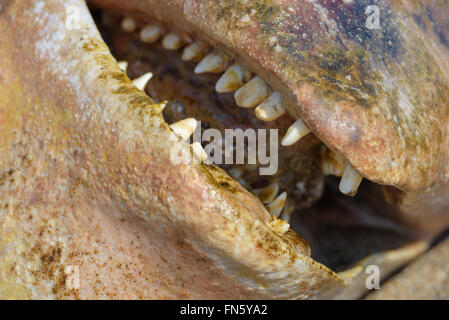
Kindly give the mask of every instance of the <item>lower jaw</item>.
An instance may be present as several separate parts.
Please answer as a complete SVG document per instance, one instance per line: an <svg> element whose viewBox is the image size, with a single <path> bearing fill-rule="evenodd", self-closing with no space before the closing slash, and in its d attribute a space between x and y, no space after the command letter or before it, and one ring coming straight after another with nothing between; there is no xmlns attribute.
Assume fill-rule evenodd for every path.
<svg viewBox="0 0 449 320"><path fill-rule="evenodd" d="M281 218L288 220L292 229L304 238L310 246L312 258L337 272L342 272L354 266L361 260L371 255L404 247L419 240L419 235L415 235L409 228L402 223L394 208L389 206L384 199L382 187L368 181L363 182L356 197L350 198L340 193L338 189L338 180L334 177L323 178L320 171L321 167L320 152L324 146L313 135L309 135L293 148L281 150L281 156L289 163L294 163L296 157L308 160L304 166L294 168L294 172L281 166L279 175L268 179L268 183L280 183L280 191L288 191L289 198ZM169 101L164 113L165 120L170 124L192 116L209 126L222 130L226 128L278 128L283 136L294 119L288 115L271 122L260 122L250 111L236 107L232 95L226 94L217 94L213 87L219 76L210 74L196 75L193 71L195 63L181 61L181 51L166 51L159 42L152 44L144 44L139 41L137 33L128 33L120 31L120 19L116 17L114 25L104 25L98 18L97 23L117 60L128 61L128 74L132 80L148 72L154 73L145 91L157 101ZM267 184L267 179L260 179L245 167L243 175L237 179L251 191ZM306 191L299 194L295 190L297 181L303 181ZM230 173L233 167L223 167Z"/></svg>

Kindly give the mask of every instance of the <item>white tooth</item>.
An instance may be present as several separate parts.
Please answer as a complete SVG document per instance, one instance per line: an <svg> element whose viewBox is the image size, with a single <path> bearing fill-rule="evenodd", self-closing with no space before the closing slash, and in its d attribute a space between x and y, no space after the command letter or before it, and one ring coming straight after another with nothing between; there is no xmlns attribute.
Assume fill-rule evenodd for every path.
<svg viewBox="0 0 449 320"><path fill-rule="evenodd" d="M197 43L192 43L183 50L182 59L184 61L190 61L197 62L201 60L203 55Z"/></svg>
<svg viewBox="0 0 449 320"><path fill-rule="evenodd" d="M125 72L126 72L128 66L128 62L126 61L122 61L118 62L118 65L120 68L121 69Z"/></svg>
<svg viewBox="0 0 449 320"><path fill-rule="evenodd" d="M216 84L215 88L217 92L221 93L225 93L234 91L243 86L245 82L249 80L250 76L250 72L244 68L236 64L235 64L226 70L226 71L221 77Z"/></svg>
<svg viewBox="0 0 449 320"><path fill-rule="evenodd" d="M347 195L354 196L357 192L359 186L362 180L362 176L349 165L347 165L344 171L342 178L340 182L339 189L342 193Z"/></svg>
<svg viewBox="0 0 449 320"><path fill-rule="evenodd" d="M148 82L152 77L154 75L150 72L149 72L133 80L134 85L139 89L143 91L145 88Z"/></svg>
<svg viewBox="0 0 449 320"><path fill-rule="evenodd" d="M287 192L284 192L280 195L274 200L266 206L269 212L273 215L277 217L279 217L282 211L286 201L287 197Z"/></svg>
<svg viewBox="0 0 449 320"><path fill-rule="evenodd" d="M134 32L136 28L136 23L133 18L127 17L122 20L121 25L122 29L127 32Z"/></svg>
<svg viewBox="0 0 449 320"><path fill-rule="evenodd" d="M170 125L170 127L174 132L180 136L185 140L189 139L189 138L193 133L197 127L197 123L196 119L192 118L190 118L182 120Z"/></svg>
<svg viewBox="0 0 449 320"><path fill-rule="evenodd" d="M167 50L177 50L182 46L182 42L180 37L176 34L172 33L169 33L163 38L162 43L163 47Z"/></svg>
<svg viewBox="0 0 449 320"><path fill-rule="evenodd" d="M311 132L306 126L302 120L303 119L298 119L295 123L290 126L286 134L281 142L282 146L289 146L294 144Z"/></svg>
<svg viewBox="0 0 449 320"><path fill-rule="evenodd" d="M278 193L279 189L279 185L275 183L274 183L264 188L254 190L253 193L258 196L261 201L265 204L267 204L273 201Z"/></svg>
<svg viewBox="0 0 449 320"><path fill-rule="evenodd" d="M205 73L220 73L224 71L225 71L226 67L225 63L223 59L220 55L213 53L212 53L204 57L196 67L194 71L194 72L198 74Z"/></svg>
<svg viewBox="0 0 449 320"><path fill-rule="evenodd" d="M273 121L277 119L283 115L286 111L282 104L280 93L276 91L268 98L261 103L255 110L256 117L261 120L266 121Z"/></svg>
<svg viewBox="0 0 449 320"><path fill-rule="evenodd" d="M193 152L194 155L197 161L198 161L201 163L208 163L208 158L207 154L200 143L199 142L195 142L191 144L191 145Z"/></svg>
<svg viewBox="0 0 449 320"><path fill-rule="evenodd" d="M241 178L243 174L243 170L239 168L234 168L236 167L229 169L229 173L232 178L237 179Z"/></svg>
<svg viewBox="0 0 449 320"><path fill-rule="evenodd" d="M160 26L156 25L148 25L141 29L140 34L140 38L142 42L147 43L152 43L156 41L161 37L162 33L162 29Z"/></svg>
<svg viewBox="0 0 449 320"><path fill-rule="evenodd" d="M242 87L236 91L234 97L238 106L245 108L251 108L256 106L262 102L268 95L268 88L265 82L260 78L256 76L247 83Z"/></svg>

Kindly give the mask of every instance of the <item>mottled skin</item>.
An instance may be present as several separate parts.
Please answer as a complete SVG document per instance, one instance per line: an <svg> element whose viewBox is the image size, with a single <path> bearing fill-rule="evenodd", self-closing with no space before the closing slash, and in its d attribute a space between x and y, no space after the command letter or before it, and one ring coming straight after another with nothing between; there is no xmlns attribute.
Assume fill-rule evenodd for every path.
<svg viewBox="0 0 449 320"><path fill-rule="evenodd" d="M448 157L449 141L447 120L449 116L447 104L449 93L449 30L446 17L449 13L449 1L379 1L381 29L368 30L365 26L366 21L365 8L372 2L359 0L349 4L340 1L296 1L292 0L230 1L208 1L190 0L160 1L156 0L134 1L93 0L96 4L140 17L149 17L191 33L196 38L213 44L267 79L271 85L290 99L289 113L303 118L317 137L329 147L343 155L366 178L377 183L394 187L388 195L401 211L405 212L410 222L431 234L439 231L449 224L448 202L439 200L448 194Z"/></svg>
<svg viewBox="0 0 449 320"><path fill-rule="evenodd" d="M0 98L0 278L0 297L112 298L304 298L353 297L361 294L355 285L348 294L340 293L347 277L341 277L309 258L310 250L301 238L292 231L282 235L270 228L271 218L261 203L219 169L203 165L172 165L168 152L175 142L161 115L161 106L136 89L116 64L99 35L83 1L71 1L81 7L82 28L76 31L65 28L65 1L0 0ZM103 1L95 3L144 18L150 14L215 45L254 70L289 97L291 115L301 115L318 137L329 147L341 153L368 179L390 186L387 194L410 222L432 236L448 225L447 179L448 127L447 33L442 12L449 9L447 2L435 1L425 10L423 2L405 1L381 6L388 10L387 27L373 35L344 27L343 16L361 12L357 7L334 11L330 8L339 2L255 1L245 5L229 1ZM63 269L68 265L81 265L81 289L72 291L66 289ZM386 261L391 269L426 247L418 242L412 249L406 248L396 260L371 257L361 264ZM272 39L273 34L283 49L278 53ZM250 14L250 25L243 25L242 16ZM299 20L305 29L294 29Z"/></svg>
<svg viewBox="0 0 449 320"><path fill-rule="evenodd" d="M138 90L118 67L99 35L83 1L76 2L82 9L81 30L65 29L65 1L12 1L2 8L0 23L2 38L0 49L2 72L0 89L1 103L1 216L0 240L2 297L139 298L306 298L326 296L330 291L343 285L343 280L331 271L309 258L310 248L292 231L282 235L268 227L272 219L261 202L217 168L200 165L175 165L170 161L169 152L176 140L161 116L161 108L142 92ZM81 289L73 292L65 288L64 268L70 265L80 266Z"/></svg>

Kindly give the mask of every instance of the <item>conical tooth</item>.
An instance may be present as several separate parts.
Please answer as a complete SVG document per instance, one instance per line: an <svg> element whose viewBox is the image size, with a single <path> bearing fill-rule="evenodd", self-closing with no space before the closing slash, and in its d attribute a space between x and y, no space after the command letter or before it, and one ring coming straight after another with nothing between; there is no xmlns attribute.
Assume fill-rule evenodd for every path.
<svg viewBox="0 0 449 320"><path fill-rule="evenodd" d="M180 37L176 34L172 33L168 33L163 39L162 42L164 49L169 50L177 50L182 46L182 42Z"/></svg>
<svg viewBox="0 0 449 320"><path fill-rule="evenodd" d="M282 211L286 201L287 197L287 192L284 192L277 197L277 198L267 205L267 208L269 212L273 215L277 217L279 217Z"/></svg>
<svg viewBox="0 0 449 320"><path fill-rule="evenodd" d="M253 193L258 196L261 201L265 204L267 204L273 201L278 193L279 189L279 185L275 183L274 183L264 188L254 190Z"/></svg>
<svg viewBox="0 0 449 320"><path fill-rule="evenodd" d="M196 67L194 71L194 72L198 74L205 73L220 73L226 70L226 66L224 61L222 57L219 55L215 53L211 53L204 57L201 61Z"/></svg>
<svg viewBox="0 0 449 320"><path fill-rule="evenodd" d="M290 126L286 134L281 142L282 146L289 146L294 144L311 132L310 129L307 128L302 119L298 119L295 123Z"/></svg>
<svg viewBox="0 0 449 320"><path fill-rule="evenodd" d="M191 144L191 145L193 152L193 153L197 160L199 160L202 164L203 162L207 163L208 162L208 158L207 154L200 143L199 142L195 142Z"/></svg>
<svg viewBox="0 0 449 320"><path fill-rule="evenodd" d="M243 170L239 168L234 167L229 170L229 174L232 178L237 179L241 178L243 174Z"/></svg>
<svg viewBox="0 0 449 320"><path fill-rule="evenodd" d="M249 80L250 76L250 72L245 69L239 65L235 64L226 70L226 71L221 77L216 84L215 88L217 92L222 93L231 92L236 90L243 86L245 82Z"/></svg>
<svg viewBox="0 0 449 320"><path fill-rule="evenodd" d="M341 180L340 182L339 189L342 193L347 195L354 196L357 192L359 186L362 180L362 176L356 171L348 164L346 167Z"/></svg>
<svg viewBox="0 0 449 320"><path fill-rule="evenodd" d="M149 73L145 73L145 74L133 80L134 85L139 89L143 91L145 88L149 80L152 78L153 75L150 71Z"/></svg>
<svg viewBox="0 0 449 320"><path fill-rule="evenodd" d="M129 17L127 17L122 20L121 25L122 29L127 32L134 32L136 28L136 24L135 20Z"/></svg>
<svg viewBox="0 0 449 320"><path fill-rule="evenodd" d="M121 69L125 72L126 72L128 66L128 62L126 61L122 61L118 62L118 65L120 68Z"/></svg>
<svg viewBox="0 0 449 320"><path fill-rule="evenodd" d="M140 34L140 40L145 43L152 43L156 41L161 37L162 33L162 29L160 26L156 25L148 25L141 29Z"/></svg>
<svg viewBox="0 0 449 320"><path fill-rule="evenodd" d="M274 220L270 222L269 225L272 230L281 234L285 234L289 229L290 228L290 224L286 221L279 219L272 219Z"/></svg>
<svg viewBox="0 0 449 320"><path fill-rule="evenodd" d="M238 179L237 178L237 182L238 182L244 187L247 189L249 188L249 187L246 181L242 178Z"/></svg>
<svg viewBox="0 0 449 320"><path fill-rule="evenodd" d="M195 130L197 126L197 123L196 119L192 118L188 118L183 120L182 120L170 125L170 127L174 132L180 136L185 140L189 139Z"/></svg>
<svg viewBox="0 0 449 320"><path fill-rule="evenodd" d="M268 88L265 82L260 78L256 76L242 87L236 91L234 97L238 106L245 108L251 108L256 106L260 104L268 95Z"/></svg>
<svg viewBox="0 0 449 320"><path fill-rule="evenodd" d="M340 177L343 175L345 168L345 162L343 157L337 153L334 152L326 148L325 149L323 153L322 151L322 161L321 165L322 173L325 175L331 175L335 176Z"/></svg>
<svg viewBox="0 0 449 320"><path fill-rule="evenodd" d="M256 108L255 113L257 118L264 121L273 121L277 119L283 115L286 111L282 104L280 93L276 91L270 97L265 100Z"/></svg>
<svg viewBox="0 0 449 320"><path fill-rule="evenodd" d="M202 52L201 52L200 48L196 42L195 42L186 47L183 51L182 58L183 61L190 61L197 62L201 60L203 56Z"/></svg>

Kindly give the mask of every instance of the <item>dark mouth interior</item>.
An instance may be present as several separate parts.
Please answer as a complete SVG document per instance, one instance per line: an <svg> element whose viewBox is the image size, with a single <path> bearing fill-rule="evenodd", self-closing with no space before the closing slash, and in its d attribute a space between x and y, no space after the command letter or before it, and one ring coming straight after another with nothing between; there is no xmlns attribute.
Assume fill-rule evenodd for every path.
<svg viewBox="0 0 449 320"><path fill-rule="evenodd" d="M292 147L280 147L279 172L274 176L259 176L257 166L240 165L236 166L223 165L222 167L232 175L237 167L244 174L234 178L250 191L275 183L279 184L279 193L286 191L288 196L281 218L290 221L291 228L304 238L311 247L312 258L338 272L345 270L364 258L372 254L399 248L416 240L396 216L394 208L390 207L384 199L382 188L369 181L363 181L356 197L351 197L341 194L338 189L339 178L333 177L324 177L321 172L320 153L324 145L311 133ZM138 32L124 32L119 25L122 17L107 13L107 19L104 11L93 9L93 14L99 29L117 61L127 61L129 65L127 71L129 78L134 79L148 72L152 72L153 76L146 88L146 92L157 101L169 101L163 115L168 124L192 117L202 122L202 130L212 127L220 130L238 128L277 128L281 138L285 133L294 119L287 114L274 121L266 122L256 119L253 109L240 108L235 105L233 94L220 94L215 91L214 87L221 74L195 74L193 71L197 63L181 61L182 50L166 51L159 41L152 44L146 44L139 41Z"/></svg>

